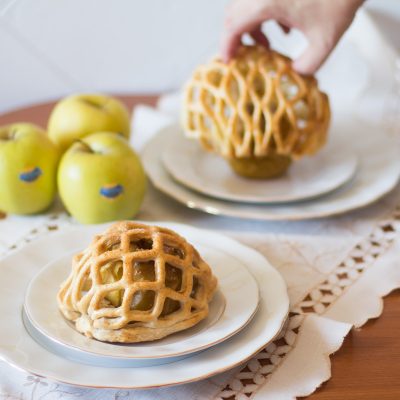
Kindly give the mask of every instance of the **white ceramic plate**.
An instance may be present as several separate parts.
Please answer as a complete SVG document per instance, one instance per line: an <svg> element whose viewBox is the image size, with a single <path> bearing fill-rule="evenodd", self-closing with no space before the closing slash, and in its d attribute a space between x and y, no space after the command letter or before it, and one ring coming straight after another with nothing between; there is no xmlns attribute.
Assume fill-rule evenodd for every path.
<svg viewBox="0 0 400 400"><path fill-rule="evenodd" d="M244 328L254 315L257 309L259 301L259 293L256 281L243 264L224 250L199 244L197 248L201 255L211 267L218 280L218 289L210 305L210 311L208 317L192 328L179 332L157 341L127 345L107 343L88 338L76 331L72 323L68 323L62 316L55 300L60 285L70 273L72 256L76 252L67 254L51 262L36 275L30 283L26 292L24 307L28 319L33 327L54 343L47 342L47 347L58 353L60 347L64 347L63 352L70 351L69 358L88 363L110 366L111 361L116 366L144 366L143 360L152 360L152 365L156 365L159 358L164 360L160 363L165 363L165 358L174 358L200 351L217 344L227 339Z"/></svg>
<svg viewBox="0 0 400 400"><path fill-rule="evenodd" d="M348 149L343 149L343 143L331 143L315 156L307 157L293 163L285 175L279 178L268 180L254 180L242 178L234 173L224 159L213 153L206 151L200 147L198 141L185 138L183 132L179 129L168 131L169 142L162 154L163 165L176 181L191 189L212 197L230 201L253 203L271 203L292 202L316 197L330 192L346 183L354 176L357 166L357 157Z"/></svg>
<svg viewBox="0 0 400 400"><path fill-rule="evenodd" d="M211 214L261 220L297 220L319 218L340 214L368 205L390 192L397 184L400 174L400 168L399 145L373 126L354 119L344 117L335 122L331 130L331 136L341 136L336 139L341 141L344 146L351 147L358 157L358 167L357 172L352 180L334 192L312 200L285 204L250 204L230 202L205 196L189 189L175 181L167 172L163 166L161 158L161 151L168 145L171 135L178 129L175 125L165 128L161 131L147 143L142 153L142 159L146 171L153 184L157 188L188 207L204 211Z"/></svg>
<svg viewBox="0 0 400 400"><path fill-rule="evenodd" d="M139 388L159 387L194 381L208 377L239 365L263 348L276 336L282 327L287 316L289 304L285 283L279 273L257 252L225 236L209 231L200 230L184 225L159 222L156 225L162 225L175 230L197 246L207 246L225 251L246 267L255 278L260 288L260 304L257 312L249 324L237 334L220 344L178 362L150 367L136 368L133 373L131 368L117 368L93 367L68 360L52 353L39 345L26 331L21 314L26 287L31 279L50 261L74 249L81 248L82 244L89 243L93 235L104 230L106 226L99 226L82 227L47 236L32 243L2 260L1 266L2 280L2 290L0 294L0 314L7 323L2 325L0 332L0 357L12 365L27 372L65 383L90 387Z"/></svg>

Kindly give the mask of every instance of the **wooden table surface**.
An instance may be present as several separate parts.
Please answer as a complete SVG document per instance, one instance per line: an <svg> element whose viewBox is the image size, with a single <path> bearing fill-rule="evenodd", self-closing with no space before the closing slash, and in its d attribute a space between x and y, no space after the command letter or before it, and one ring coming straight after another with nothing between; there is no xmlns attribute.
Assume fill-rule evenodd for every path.
<svg viewBox="0 0 400 400"><path fill-rule="evenodd" d="M332 367L332 378L321 386L316 392L306 399L315 400L400 400L400 289L385 297L383 314L379 319L370 321L360 329L354 330L347 336L341 349L331 357ZM17 110L0 116L0 125L16 122L32 122L45 127L47 119L53 105L49 103ZM121 96L121 98L130 108L139 103L155 104L156 96Z"/></svg>

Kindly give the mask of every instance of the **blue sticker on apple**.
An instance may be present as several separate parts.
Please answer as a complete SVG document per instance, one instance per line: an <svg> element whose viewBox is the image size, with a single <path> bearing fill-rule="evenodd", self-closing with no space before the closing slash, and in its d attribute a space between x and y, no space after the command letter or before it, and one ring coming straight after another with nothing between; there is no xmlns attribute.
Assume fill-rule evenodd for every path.
<svg viewBox="0 0 400 400"><path fill-rule="evenodd" d="M28 183L31 183L37 180L42 174L42 170L38 167L35 167L27 169L20 173L19 177L20 179L21 180Z"/></svg>
<svg viewBox="0 0 400 400"><path fill-rule="evenodd" d="M107 185L103 186L100 190L100 194L105 197L109 199L114 199L123 193L123 186L119 184L115 184L117 185Z"/></svg>

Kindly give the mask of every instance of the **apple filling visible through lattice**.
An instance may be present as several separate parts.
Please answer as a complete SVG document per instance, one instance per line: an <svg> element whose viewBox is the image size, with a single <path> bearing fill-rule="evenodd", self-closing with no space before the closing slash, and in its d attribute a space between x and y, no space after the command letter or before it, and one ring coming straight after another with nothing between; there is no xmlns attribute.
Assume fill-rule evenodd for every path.
<svg viewBox="0 0 400 400"><path fill-rule="evenodd" d="M64 282L58 295L58 301L60 309L66 318L75 322L76 329L90 337L112 342L134 342L158 339L172 333L192 326L208 315L208 306L216 287L216 280L209 267L190 244L176 233L166 229L128 222L121 222L112 226L105 234L97 236L89 248L76 256L73 262L73 270L69 278Z"/></svg>

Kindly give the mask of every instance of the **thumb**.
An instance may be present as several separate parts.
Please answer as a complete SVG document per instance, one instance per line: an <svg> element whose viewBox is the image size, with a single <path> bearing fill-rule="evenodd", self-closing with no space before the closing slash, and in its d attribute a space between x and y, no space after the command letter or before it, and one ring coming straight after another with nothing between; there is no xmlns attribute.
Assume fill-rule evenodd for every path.
<svg viewBox="0 0 400 400"><path fill-rule="evenodd" d="M311 39L309 44L307 48L301 56L293 62L293 67L298 73L306 75L311 75L315 73L327 58L335 45L330 43L325 41L320 38L317 39Z"/></svg>

